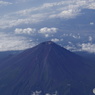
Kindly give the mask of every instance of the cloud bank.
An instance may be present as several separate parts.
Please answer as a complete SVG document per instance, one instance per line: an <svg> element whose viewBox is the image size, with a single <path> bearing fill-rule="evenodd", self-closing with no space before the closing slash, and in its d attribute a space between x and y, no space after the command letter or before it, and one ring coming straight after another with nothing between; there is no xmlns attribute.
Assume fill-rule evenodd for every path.
<svg viewBox="0 0 95 95"><path fill-rule="evenodd" d="M87 43L83 43L79 45L81 47L81 51L87 51L85 52L95 53L95 44Z"/></svg>
<svg viewBox="0 0 95 95"><path fill-rule="evenodd" d="M23 50L31 47L35 45L33 42L29 43L29 41L24 37L18 36L12 35L14 34L10 34L6 33L8 34L0 32L0 51L6 51L19 50Z"/></svg>
<svg viewBox="0 0 95 95"><path fill-rule="evenodd" d="M27 9L20 10L15 12L12 12L2 17L1 16L0 23L1 21L0 26L0 28L6 29L4 28L9 28L20 25L25 24L32 24L40 22L47 20L48 20L56 18L71 19L77 17L78 15L82 15L81 11L84 9L95 9L95 1L93 0L67 0L68 1L64 0L66 1L62 1L50 3L45 3L36 7L32 7ZM9 4L11 3L1 1L1 4Z"/></svg>

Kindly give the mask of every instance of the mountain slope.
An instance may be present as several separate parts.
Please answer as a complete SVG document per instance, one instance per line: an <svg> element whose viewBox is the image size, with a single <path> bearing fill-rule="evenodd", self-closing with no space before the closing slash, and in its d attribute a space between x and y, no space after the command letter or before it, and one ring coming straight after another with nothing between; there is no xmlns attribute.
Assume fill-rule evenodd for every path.
<svg viewBox="0 0 95 95"><path fill-rule="evenodd" d="M26 50L22 53L0 64L0 95L31 95L32 92L37 91L42 91L41 94L44 95L47 93L53 93L57 91L59 95L93 95L92 91L94 87L94 79L95 81L94 73L94 69L88 64L79 56L69 51L50 41L48 41L40 44L33 48Z"/></svg>

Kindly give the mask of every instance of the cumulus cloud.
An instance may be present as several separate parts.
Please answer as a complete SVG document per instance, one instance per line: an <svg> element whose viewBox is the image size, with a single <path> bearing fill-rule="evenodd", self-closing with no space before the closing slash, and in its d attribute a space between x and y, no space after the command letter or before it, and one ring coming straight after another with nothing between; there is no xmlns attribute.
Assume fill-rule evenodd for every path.
<svg viewBox="0 0 95 95"><path fill-rule="evenodd" d="M61 41L57 38L54 38L52 39L50 40L54 42L58 42Z"/></svg>
<svg viewBox="0 0 95 95"><path fill-rule="evenodd" d="M81 47L81 51L87 51L85 52L95 53L95 44L87 43L83 43L78 45Z"/></svg>
<svg viewBox="0 0 95 95"><path fill-rule="evenodd" d="M17 36L16 36L12 34L6 33L8 34L0 32L0 51L5 51L18 50L23 50L31 47L35 45L33 42L29 43L29 42L25 37Z"/></svg>
<svg viewBox="0 0 95 95"><path fill-rule="evenodd" d="M28 28L24 29L20 28L16 28L14 32L16 33L14 34L34 34L36 31L36 29L32 28Z"/></svg>
<svg viewBox="0 0 95 95"><path fill-rule="evenodd" d="M0 6L6 6L11 4L13 3L2 1L0 1Z"/></svg>
<svg viewBox="0 0 95 95"><path fill-rule="evenodd" d="M53 36L53 34L57 33L58 29L54 27L48 28L49 27L45 27L41 28L38 32L38 33L42 34L46 37Z"/></svg>
<svg viewBox="0 0 95 95"><path fill-rule="evenodd" d="M52 34L57 32L58 29L54 27L49 28L47 27L43 27L45 28L41 28L39 31L39 33L45 34L49 33L47 34Z"/></svg>

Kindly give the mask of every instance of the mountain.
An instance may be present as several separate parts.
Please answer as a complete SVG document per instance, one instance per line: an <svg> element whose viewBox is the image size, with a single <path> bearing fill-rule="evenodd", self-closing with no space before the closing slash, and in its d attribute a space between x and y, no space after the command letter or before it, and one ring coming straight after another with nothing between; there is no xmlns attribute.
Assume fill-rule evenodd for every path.
<svg viewBox="0 0 95 95"><path fill-rule="evenodd" d="M0 64L1 62L2 61L3 61L9 58L18 54L22 52L23 51L2 51L4 52L0 52Z"/></svg>
<svg viewBox="0 0 95 95"><path fill-rule="evenodd" d="M32 48L28 49L23 52L4 61L0 65L0 95L40 95L38 94L45 95L49 95L49 92L51 95L55 94L62 95L93 95L93 92L92 92L95 86L95 70L93 66L88 62L87 62L81 57L76 54L75 54L56 44L50 41L46 41L48 42L44 42Z"/></svg>

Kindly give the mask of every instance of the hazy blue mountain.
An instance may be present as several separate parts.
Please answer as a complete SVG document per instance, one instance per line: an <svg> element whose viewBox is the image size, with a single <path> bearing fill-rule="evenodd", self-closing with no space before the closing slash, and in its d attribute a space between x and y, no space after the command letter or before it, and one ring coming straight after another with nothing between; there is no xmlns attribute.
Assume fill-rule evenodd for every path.
<svg viewBox="0 0 95 95"><path fill-rule="evenodd" d="M20 53L21 52L23 51L3 51L1 52L0 53L0 64L2 61L6 61L5 60L10 58Z"/></svg>
<svg viewBox="0 0 95 95"><path fill-rule="evenodd" d="M7 60L0 64L0 95L31 95L33 91L34 92L37 91L41 91L41 94L44 95L47 93L51 93L58 92L58 95L93 95L93 93L92 91L95 86L95 68L93 68L93 66L87 62L81 57L52 42L50 41L46 41L48 42L44 42L32 48L26 50L18 55L11 58Z"/></svg>

